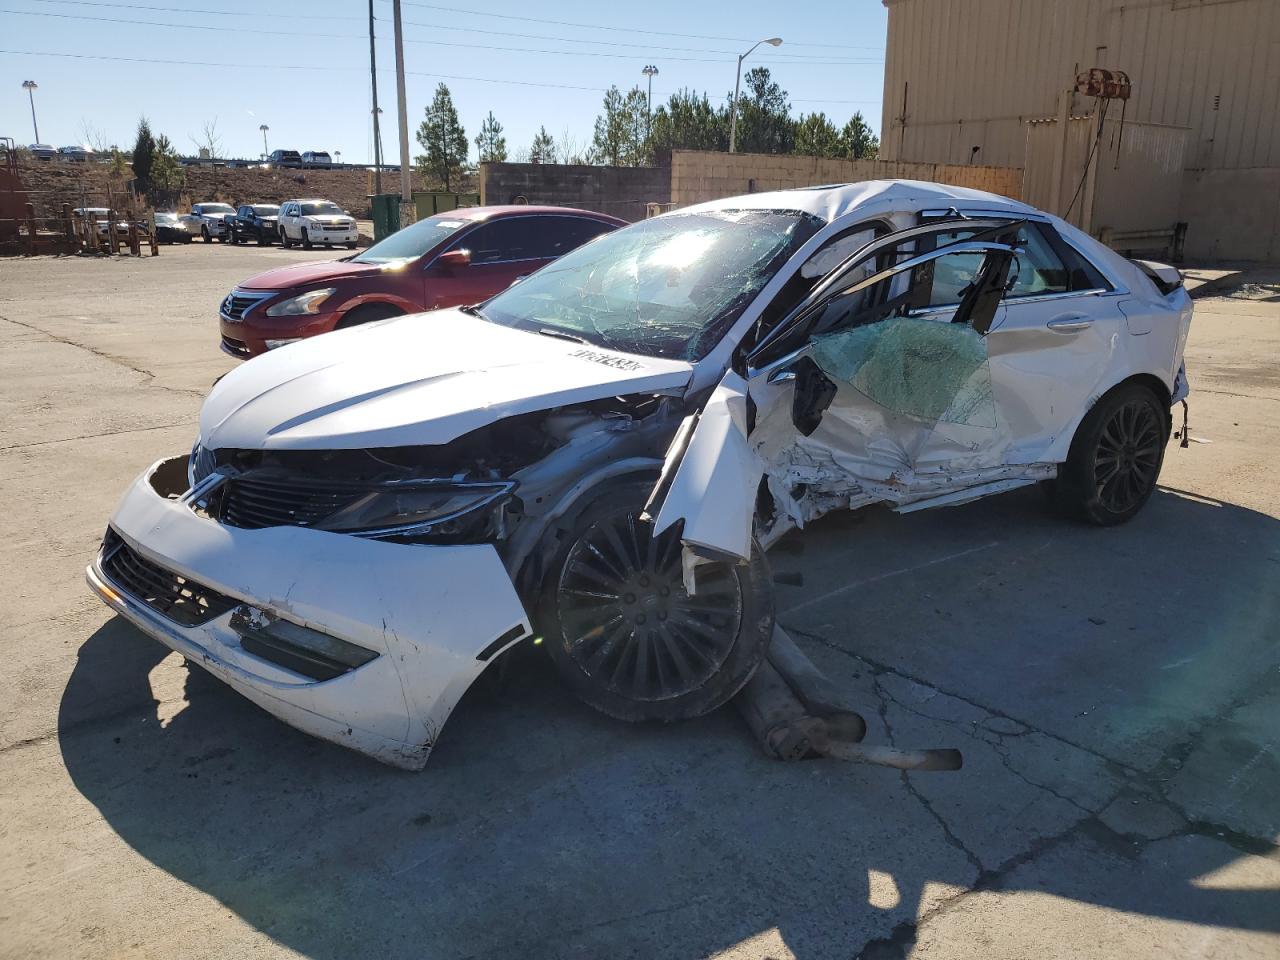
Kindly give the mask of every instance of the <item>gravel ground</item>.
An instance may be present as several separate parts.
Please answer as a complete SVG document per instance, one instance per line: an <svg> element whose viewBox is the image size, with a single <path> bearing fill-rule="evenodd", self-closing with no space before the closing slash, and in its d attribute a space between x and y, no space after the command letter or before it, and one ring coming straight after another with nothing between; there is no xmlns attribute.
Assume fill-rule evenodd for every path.
<svg viewBox="0 0 1280 960"><path fill-rule="evenodd" d="M1133 524L1103 532L1050 517L1033 489L949 510L900 516L877 510L830 518L785 545L774 566L804 575L804 586L779 586L781 623L867 714L873 739L911 746L959 746L967 760L961 773L913 775L824 761L787 765L764 760L731 711L669 728L622 726L578 705L561 690L539 655L518 659L502 694L479 688L463 701L425 772L407 775L295 733L132 629L87 593L82 575L120 491L149 461L190 447L200 398L232 362L217 351L216 303L235 282L266 267L316 254L195 244L139 260L37 259L0 261L0 559L6 589L0 627L0 957L671 957L1280 958L1280 482L1280 308L1272 276L1215 275L1217 290L1199 301L1188 353L1193 434L1213 442L1169 449L1159 493Z"/></svg>

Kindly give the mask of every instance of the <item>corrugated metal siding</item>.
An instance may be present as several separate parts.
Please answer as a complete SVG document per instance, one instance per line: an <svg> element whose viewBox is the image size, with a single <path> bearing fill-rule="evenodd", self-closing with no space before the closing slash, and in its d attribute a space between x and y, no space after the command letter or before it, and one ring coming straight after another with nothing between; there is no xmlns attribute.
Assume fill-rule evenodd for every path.
<svg viewBox="0 0 1280 960"><path fill-rule="evenodd" d="M1126 70L1134 85L1126 119L1192 128L1185 163L1192 168L1225 169L1280 165L1280 2L1267 0L888 0L889 32L886 55L883 143L885 159L965 163L973 145L981 145L977 162L1001 165L1024 164L1025 120L1057 114L1056 92L1072 85L1076 72L1094 66ZM901 123L903 83L910 83L905 126ZM1087 112L1092 102L1076 96L1072 112Z"/></svg>

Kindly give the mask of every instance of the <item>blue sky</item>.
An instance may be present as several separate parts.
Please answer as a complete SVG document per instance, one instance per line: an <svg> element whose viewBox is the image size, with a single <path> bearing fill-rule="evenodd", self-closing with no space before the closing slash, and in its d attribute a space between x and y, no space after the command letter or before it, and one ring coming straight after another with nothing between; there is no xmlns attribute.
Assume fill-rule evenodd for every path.
<svg viewBox="0 0 1280 960"><path fill-rule="evenodd" d="M255 157L262 152L261 124L267 123L270 148L341 150L344 163L372 159L366 0L0 0L0 132L26 144L34 138L24 79L37 81L36 107L41 139L56 146L85 143L86 124L122 145L130 144L142 113L183 152L190 152L205 123L215 120L227 156ZM805 3L654 0L632 5L543 0L487 0L481 13L462 0L402 0L411 153L420 152L411 137L438 82L447 82L471 140L488 110L504 125L510 151L527 146L541 125L586 147L605 87L643 84L642 66L655 64L654 105L682 86L724 98L733 88L736 55L761 37L782 36L781 48L759 47L744 66L766 65L791 96L794 113L822 110L840 126L857 109L879 131L886 15L880 0L809 0ZM374 0L384 151L393 161L397 155L394 58L390 0ZM168 62L152 63L83 59L86 54Z"/></svg>

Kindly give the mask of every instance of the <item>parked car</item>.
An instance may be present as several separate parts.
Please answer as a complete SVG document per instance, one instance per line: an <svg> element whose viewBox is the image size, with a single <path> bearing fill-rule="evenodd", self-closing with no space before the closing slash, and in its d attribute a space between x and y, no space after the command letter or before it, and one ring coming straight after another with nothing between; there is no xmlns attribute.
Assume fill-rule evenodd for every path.
<svg viewBox="0 0 1280 960"><path fill-rule="evenodd" d="M73 215L81 219L93 219L96 231L100 238L109 239L110 233L111 211L107 208L95 207L97 208L73 208ZM129 228L129 221L118 209L115 213L116 219L115 223L118 236L122 237L127 235Z"/></svg>
<svg viewBox="0 0 1280 960"><path fill-rule="evenodd" d="M58 156L58 151L50 145L46 144L30 144L28 148L33 158L37 160L45 161L49 161Z"/></svg>
<svg viewBox="0 0 1280 960"><path fill-rule="evenodd" d="M156 240L161 243L189 243L193 241L193 236L186 223L176 212L156 212L154 216Z"/></svg>
<svg viewBox="0 0 1280 960"><path fill-rule="evenodd" d="M297 151L291 150L276 150L271 152L268 158L268 163L273 167L296 168L302 167L302 157Z"/></svg>
<svg viewBox="0 0 1280 960"><path fill-rule="evenodd" d="M322 151L309 151L301 153L302 166L306 168L323 169L330 169L332 166L332 159L329 153Z"/></svg>
<svg viewBox="0 0 1280 960"><path fill-rule="evenodd" d="M93 151L81 146L64 146L59 148L57 152L59 157L64 160L74 162L87 162L95 156Z"/></svg>
<svg viewBox="0 0 1280 960"><path fill-rule="evenodd" d="M242 282L224 299L220 311L222 349L233 356L247 358L304 337L408 313L482 301L527 274L598 235L615 229L624 222L608 216L564 208L520 206L514 207L469 208L427 218L384 239L354 257L277 268Z"/></svg>
<svg viewBox="0 0 1280 960"><path fill-rule="evenodd" d="M243 204L238 207L234 217L228 219L229 237L233 244L253 239L260 245L268 245L278 237L278 221L280 209L278 204Z"/></svg>
<svg viewBox="0 0 1280 960"><path fill-rule="evenodd" d="M229 231L227 220L235 215L235 209L228 204L217 202L203 202L192 205L191 215L196 218L197 228L204 242L208 243L216 239L223 243L228 239Z"/></svg>
<svg viewBox="0 0 1280 960"><path fill-rule="evenodd" d="M902 512L950 505L1041 482L1075 516L1103 527L1131 519L1153 493L1171 428L1171 408L1188 395L1183 354L1193 308L1176 269L1129 261L1060 219L1008 198L937 184L885 181L734 197L685 208L609 233L480 304L318 337L244 364L218 381L203 406L193 452L148 467L125 494L87 576L113 609L288 723L396 765L421 768L453 707L476 676L511 647L537 636L570 691L620 719L677 720L726 703L751 677L773 635L774 608L764 549L784 532L831 511L878 503Z"/></svg>
<svg viewBox="0 0 1280 960"><path fill-rule="evenodd" d="M358 241L358 230L355 219L346 211L331 201L320 199L286 200L281 206L278 227L281 244L288 249L296 242L311 250L314 245L329 247L336 244L344 244L349 249L355 249Z"/></svg>

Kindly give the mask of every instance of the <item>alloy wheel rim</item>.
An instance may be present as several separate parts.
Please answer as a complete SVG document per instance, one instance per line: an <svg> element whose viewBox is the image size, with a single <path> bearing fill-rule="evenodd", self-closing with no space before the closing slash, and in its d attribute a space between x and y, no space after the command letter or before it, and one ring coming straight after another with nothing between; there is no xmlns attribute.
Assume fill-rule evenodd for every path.
<svg viewBox="0 0 1280 960"><path fill-rule="evenodd" d="M667 700L696 690L719 671L733 648L742 620L742 587L732 566L723 562L697 566L697 595L690 596L683 587L680 540L671 529L653 538L650 525L628 512L609 515L589 527L571 548L561 573L556 599L564 649L581 670L613 692L637 701Z"/></svg>
<svg viewBox="0 0 1280 960"><path fill-rule="evenodd" d="M1149 404L1136 400L1125 404L1115 411L1103 428L1094 461L1094 480L1099 500L1104 507L1114 513L1123 513L1137 504L1147 496L1155 482L1158 470L1161 439L1160 423Z"/></svg>

